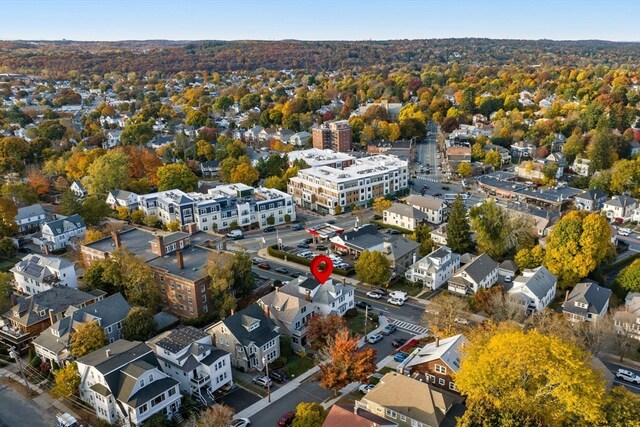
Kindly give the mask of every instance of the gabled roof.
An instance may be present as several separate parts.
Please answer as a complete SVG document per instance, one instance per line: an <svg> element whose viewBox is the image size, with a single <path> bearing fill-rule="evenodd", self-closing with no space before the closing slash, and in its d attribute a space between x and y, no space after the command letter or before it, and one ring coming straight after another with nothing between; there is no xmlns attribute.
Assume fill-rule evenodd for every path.
<svg viewBox="0 0 640 427"><path fill-rule="evenodd" d="M303 307L309 307L309 313L313 312L315 305L305 300L304 296L300 295L293 295L277 290L266 295L260 299L260 303L268 307L269 307L270 316L284 324L289 329L292 322Z"/></svg>
<svg viewBox="0 0 640 427"><path fill-rule="evenodd" d="M272 320L266 317L260 306L254 303L242 310L228 317L221 321L229 330L233 336L244 346L248 346L251 342L257 346L261 346L279 336L274 330L275 326ZM256 323L254 322L259 321L259 326L255 329L249 332L249 326Z"/></svg>
<svg viewBox="0 0 640 427"><path fill-rule="evenodd" d="M48 226L54 236L60 235L68 231L86 228L86 224L80 215L75 214L68 217L47 222L44 223L43 226Z"/></svg>
<svg viewBox="0 0 640 427"><path fill-rule="evenodd" d="M464 265L456 274L456 276L461 274L464 270L470 277L473 280L477 283L479 283L488 275L494 270L498 268L499 264L490 257L487 253L483 253L482 255L478 256L469 263Z"/></svg>
<svg viewBox="0 0 640 427"><path fill-rule="evenodd" d="M428 216L423 212L417 209L412 206L405 204L397 203L393 203L392 206L385 210L386 212L394 213L401 216L406 217L420 221L427 219Z"/></svg>
<svg viewBox="0 0 640 427"><path fill-rule="evenodd" d="M120 369L132 362L150 354L152 355L152 359L155 360L153 353L147 345L138 341L129 341L121 339L102 348L80 358L77 362L94 367L103 374L107 374ZM144 359L148 362L150 361L146 358Z"/></svg>
<svg viewBox="0 0 640 427"><path fill-rule="evenodd" d="M80 306L96 298L94 295L84 292L74 288L64 287L54 287L43 292L24 298L19 298L17 304L3 314L4 318L10 319L23 326L29 326L49 318L49 309L55 314L64 312L70 306ZM19 316L13 316L16 311ZM44 312L41 316L40 312Z"/></svg>
<svg viewBox="0 0 640 427"><path fill-rule="evenodd" d="M535 269L525 269L522 275L517 277L513 282L511 289L522 287L528 288L538 299L542 299L555 284L557 281L556 276L549 272L543 265Z"/></svg>
<svg viewBox="0 0 640 427"><path fill-rule="evenodd" d="M618 195L620 196L615 196L610 200L604 203L607 205L617 207L625 207L630 206L636 204L636 200L626 195Z"/></svg>
<svg viewBox="0 0 640 427"><path fill-rule="evenodd" d="M18 208L17 214L13 219L17 221L46 214L44 209L40 204L36 204L25 207Z"/></svg>
<svg viewBox="0 0 640 427"><path fill-rule="evenodd" d="M578 199L585 199L594 201L602 198L606 198L608 196L607 193L601 190L597 189L588 189L590 190L586 190L579 194L575 196L577 200Z"/></svg>
<svg viewBox="0 0 640 427"><path fill-rule="evenodd" d="M586 316L587 313L598 314L607 306L612 292L611 290L600 286L592 281L586 281L577 284L570 293L567 299L563 304L563 311L566 312ZM575 302L587 304L587 308L584 308L576 306Z"/></svg>
<svg viewBox="0 0 640 427"><path fill-rule="evenodd" d="M169 351L175 353L181 350L195 342L207 336L206 332L191 326L186 326L181 328L175 329L169 332L161 339L154 344Z"/></svg>
<svg viewBox="0 0 640 427"><path fill-rule="evenodd" d="M443 209L446 206L444 201L440 199L432 197L428 197L417 195L411 195L406 198L406 203L409 205L436 211Z"/></svg>
<svg viewBox="0 0 640 427"><path fill-rule="evenodd" d="M421 245L416 241L399 236L394 236L396 237L391 239L385 243L385 249L389 251L389 257L394 260L400 259L408 254L417 250Z"/></svg>
<svg viewBox="0 0 640 427"><path fill-rule="evenodd" d="M459 350L468 340L461 334L460 334L438 341L433 342L423 347L405 366L409 367L437 360L440 360L444 363L454 372L458 372L460 365L460 355Z"/></svg>
<svg viewBox="0 0 640 427"><path fill-rule="evenodd" d="M137 198L137 194L134 193L129 191L117 189L113 190L108 194L110 195L116 200L125 200L132 196L136 196Z"/></svg>
<svg viewBox="0 0 640 427"><path fill-rule="evenodd" d="M336 404L331 407L331 408L322 426L323 427L378 427L397 427L398 425L379 416L360 408L356 410L347 408Z"/></svg>

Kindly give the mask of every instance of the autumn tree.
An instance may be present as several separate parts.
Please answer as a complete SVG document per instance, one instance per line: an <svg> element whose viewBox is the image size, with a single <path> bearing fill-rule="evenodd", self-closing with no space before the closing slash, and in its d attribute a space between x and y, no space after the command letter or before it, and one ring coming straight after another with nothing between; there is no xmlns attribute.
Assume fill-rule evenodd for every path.
<svg viewBox="0 0 640 427"><path fill-rule="evenodd" d="M12 236L17 232L18 228L17 223L13 220L17 214L17 207L13 201L9 198L4 197L0 196L0 237L7 236Z"/></svg>
<svg viewBox="0 0 640 427"><path fill-rule="evenodd" d="M640 196L640 158L636 158L631 160L623 159L616 162L613 166L611 172L610 190L615 193L618 194L626 193L634 197Z"/></svg>
<svg viewBox="0 0 640 427"><path fill-rule="evenodd" d="M76 362L71 362L62 368L54 372L54 385L52 389L52 396L56 398L64 398L68 399L78 395L81 379L78 373L78 370Z"/></svg>
<svg viewBox="0 0 640 427"><path fill-rule="evenodd" d="M467 211L461 197L458 195L452 204L448 219L448 224L446 230L447 240L447 244L453 252L461 254L469 252L475 247L471 237L471 232L469 222L467 218Z"/></svg>
<svg viewBox="0 0 640 427"><path fill-rule="evenodd" d="M184 427L215 427L230 426L233 420L234 412L233 408L223 404L215 404L202 411L203 412L193 414L186 423Z"/></svg>
<svg viewBox="0 0 640 427"><path fill-rule="evenodd" d="M50 187L50 182L47 176L37 169L31 169L27 176L27 180L29 184L35 193L39 196L43 196L49 193Z"/></svg>
<svg viewBox="0 0 640 427"><path fill-rule="evenodd" d="M391 265L389 259L385 257L383 253L379 251L371 251L365 250L360 255L354 266L355 268L356 274L359 280L370 284L374 286L381 286L386 284L390 278L391 274Z"/></svg>
<svg viewBox="0 0 640 427"><path fill-rule="evenodd" d="M483 161L484 163L489 165L495 168L495 169L499 169L501 167L502 163L502 159L500 153L494 150L487 152L486 154Z"/></svg>
<svg viewBox="0 0 640 427"><path fill-rule="evenodd" d="M373 201L373 205L372 206L374 211L379 214L382 214L383 211L390 208L391 207L393 203L389 200L383 197L378 197Z"/></svg>
<svg viewBox="0 0 640 427"><path fill-rule="evenodd" d="M473 171L473 168L470 163L465 162L461 162L458 166L456 171L462 178L466 178L472 175Z"/></svg>
<svg viewBox="0 0 640 427"><path fill-rule="evenodd" d="M539 245L537 245L532 248L524 248L518 251L515 256L514 260L520 270L525 269L530 269L538 267L543 263L545 255L544 249Z"/></svg>
<svg viewBox="0 0 640 427"><path fill-rule="evenodd" d="M129 180L129 160L127 155L120 151L113 150L95 160L87 170L88 176L82 181L91 195L96 195L104 198L112 190L125 188Z"/></svg>
<svg viewBox="0 0 640 427"><path fill-rule="evenodd" d="M296 415L292 425L292 427L322 427L324 421L327 415L327 411L317 402L305 403L307 402L300 402L296 408Z"/></svg>
<svg viewBox="0 0 640 427"><path fill-rule="evenodd" d="M620 272L616 278L616 284L620 287L626 291L631 292L640 292L640 259L635 259L631 264L626 267Z"/></svg>
<svg viewBox="0 0 640 427"><path fill-rule="evenodd" d="M360 341L358 337L352 336L347 329L342 329L334 336L329 338L328 344L323 351L318 352L317 356L322 377L320 382L321 386L333 390L336 395L338 390L353 382L363 382L367 380L369 376L376 371L375 356L376 358L376 350L372 348L366 348L358 350Z"/></svg>
<svg viewBox="0 0 640 427"><path fill-rule="evenodd" d="M158 191L163 191L177 189L187 192L193 191L197 188L198 178L185 163L175 163L160 167L157 171L158 187Z"/></svg>
<svg viewBox="0 0 640 427"><path fill-rule="evenodd" d="M221 317L225 317L230 314L231 310L235 309L237 304L236 297L243 297L249 295L255 286L255 279L251 271L252 263L251 258L246 252L237 252L232 254L225 252L219 252L213 254L207 261L205 270L211 279L210 287L211 291L211 300L214 307L219 313Z"/></svg>
<svg viewBox="0 0 640 427"><path fill-rule="evenodd" d="M212 144L204 140L198 140L196 143L196 154L200 160L213 160L215 157L215 149Z"/></svg>
<svg viewBox="0 0 640 427"><path fill-rule="evenodd" d="M310 343L310 347L315 351L319 351L327 347L329 338L334 336L341 330L347 327L346 319L333 313L328 315L313 315L308 321L306 326L308 342Z"/></svg>
<svg viewBox="0 0 640 427"><path fill-rule="evenodd" d="M287 183L285 180L278 176L271 176L266 178L265 178L263 186L266 188L271 188L276 189L282 191L286 191Z"/></svg>
<svg viewBox="0 0 640 427"><path fill-rule="evenodd" d="M138 146L129 146L127 147L119 147L118 149L126 153L129 159L129 174L132 180L144 180L148 181L150 185L157 185L157 169L162 166L162 161L156 152L146 147ZM133 185L131 182L129 185Z"/></svg>
<svg viewBox="0 0 640 427"><path fill-rule="evenodd" d="M87 229L86 234L85 232L85 237L82 243L85 244L91 243L91 242L99 240L105 237L105 233L104 233L98 229Z"/></svg>
<svg viewBox="0 0 640 427"><path fill-rule="evenodd" d="M468 314L467 306L465 300L449 293L442 293L430 300L428 308L423 317L433 335L441 338L445 338L454 335L460 329L460 325L454 319L464 317Z"/></svg>
<svg viewBox="0 0 640 427"><path fill-rule="evenodd" d="M71 334L70 347L71 354L75 357L81 357L99 349L103 347L107 344L107 335L100 325L96 322L90 321L75 327Z"/></svg>
<svg viewBox="0 0 640 427"><path fill-rule="evenodd" d="M251 186L255 184L259 177L258 171L250 164L245 162L241 162L234 168L232 170L230 174L230 182L235 183L242 183Z"/></svg>
<svg viewBox="0 0 640 427"><path fill-rule="evenodd" d="M540 417L530 414L523 410L498 407L487 399L472 402L467 404L467 408L462 416L457 419L456 427L491 427L495 426L504 427L514 426L523 427L547 427L548 425Z"/></svg>
<svg viewBox="0 0 640 427"><path fill-rule="evenodd" d="M640 396L632 392L621 386L617 386L612 388L606 396L603 403L603 409L606 421L605 425L609 427L640 427Z"/></svg>
<svg viewBox="0 0 640 427"><path fill-rule="evenodd" d="M565 215L556 225L548 236L544 263L551 273L557 275L560 287L567 287L573 285L580 279L585 277L612 253L611 234L609 226L605 218L596 213L590 213L583 211L572 211Z"/></svg>
<svg viewBox="0 0 640 427"><path fill-rule="evenodd" d="M133 307L127 315L122 324L122 335L124 339L131 341L146 341L157 334L157 326L153 316L153 313L146 308L142 307Z"/></svg>
<svg viewBox="0 0 640 427"><path fill-rule="evenodd" d="M598 425L602 420L601 402L605 391L603 378L591 368L591 355L574 345L554 336L545 335L535 330L523 331L517 326L504 325L496 327L488 327L476 333L462 350L461 366L455 377L456 386L467 399L467 405L486 404L504 411L528 415L554 426L567 425Z"/></svg>

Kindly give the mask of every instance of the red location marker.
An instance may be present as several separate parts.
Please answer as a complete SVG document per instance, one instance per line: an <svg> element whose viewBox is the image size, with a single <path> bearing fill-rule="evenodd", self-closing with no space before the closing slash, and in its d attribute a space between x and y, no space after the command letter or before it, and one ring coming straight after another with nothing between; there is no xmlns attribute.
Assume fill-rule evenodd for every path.
<svg viewBox="0 0 640 427"><path fill-rule="evenodd" d="M329 277L332 273L333 269L333 264L330 258L326 256L322 255L317 255L311 262L310 266L310 270L313 276L317 279L320 284L324 284ZM321 264L324 264L324 267L321 271L320 268Z"/></svg>

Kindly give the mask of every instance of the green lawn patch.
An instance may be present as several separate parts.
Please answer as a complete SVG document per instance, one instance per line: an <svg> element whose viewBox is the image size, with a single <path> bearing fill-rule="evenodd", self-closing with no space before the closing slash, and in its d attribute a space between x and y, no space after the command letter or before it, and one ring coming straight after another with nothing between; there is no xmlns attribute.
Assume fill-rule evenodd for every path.
<svg viewBox="0 0 640 427"><path fill-rule="evenodd" d="M289 379L299 376L306 372L314 366L313 360L308 357L302 357L294 353L289 359L283 370L287 375Z"/></svg>
<svg viewBox="0 0 640 427"><path fill-rule="evenodd" d="M365 315L364 311L358 310L356 316L350 318L344 317L347 321L347 327L353 332L360 335L365 335ZM371 312L369 312L369 318L366 325L366 332L369 333L375 329L378 325L378 315Z"/></svg>
<svg viewBox="0 0 640 427"><path fill-rule="evenodd" d="M13 267L16 263L20 261L20 259L19 258L15 258L9 259L1 258L0 261L0 271L5 272L9 271L9 269Z"/></svg>
<svg viewBox="0 0 640 427"><path fill-rule="evenodd" d="M423 287L419 285L415 285L411 282L410 282L403 278L401 278L390 286L389 285L388 291L402 291L412 296L417 296L423 289ZM426 296L429 294L427 293L422 296Z"/></svg>
<svg viewBox="0 0 640 427"><path fill-rule="evenodd" d="M384 367L378 371L381 375L385 375L387 373L391 372L395 372L395 370L389 367Z"/></svg>

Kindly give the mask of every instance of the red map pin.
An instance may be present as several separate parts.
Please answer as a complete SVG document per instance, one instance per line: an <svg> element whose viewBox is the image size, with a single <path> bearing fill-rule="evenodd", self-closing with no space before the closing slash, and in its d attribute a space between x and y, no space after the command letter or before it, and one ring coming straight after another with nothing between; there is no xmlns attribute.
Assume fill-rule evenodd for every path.
<svg viewBox="0 0 640 427"><path fill-rule="evenodd" d="M332 273L333 269L333 264L330 258L326 256L322 255L317 255L311 262L310 266L310 270L313 276L317 279L320 284L324 284L329 277ZM324 267L321 271L320 268L321 264L324 264Z"/></svg>

